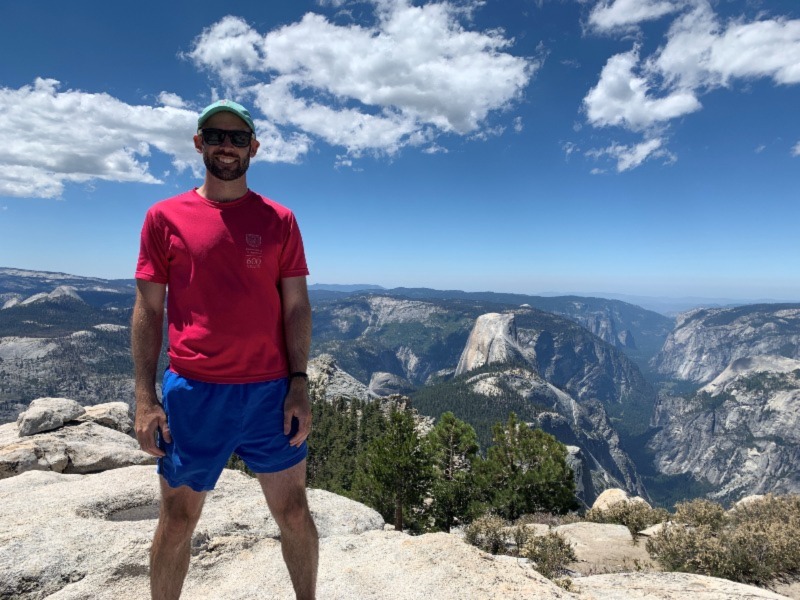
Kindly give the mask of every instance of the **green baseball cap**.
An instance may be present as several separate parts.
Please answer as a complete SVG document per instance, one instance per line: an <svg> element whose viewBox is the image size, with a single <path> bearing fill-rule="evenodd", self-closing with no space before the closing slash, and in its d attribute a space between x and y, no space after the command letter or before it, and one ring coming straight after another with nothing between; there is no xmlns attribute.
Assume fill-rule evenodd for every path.
<svg viewBox="0 0 800 600"><path fill-rule="evenodd" d="M245 122L255 135L255 126L249 111L241 105L231 100L219 100L207 106L201 113L198 119L198 129L202 128L203 123L209 119L214 114L225 111L233 113Z"/></svg>

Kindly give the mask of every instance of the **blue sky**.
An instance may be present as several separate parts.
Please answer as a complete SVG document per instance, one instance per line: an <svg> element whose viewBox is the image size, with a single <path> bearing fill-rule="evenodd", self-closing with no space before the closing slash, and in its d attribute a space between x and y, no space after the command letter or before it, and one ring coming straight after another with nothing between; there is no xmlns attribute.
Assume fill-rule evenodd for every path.
<svg viewBox="0 0 800 600"><path fill-rule="evenodd" d="M252 2L14 2L6 3L0 29L0 131L0 265L112 278L132 278L142 218L150 204L200 184L203 167L190 142L198 110L219 97L235 98L252 109L263 145L247 176L250 187L295 210L303 233L313 283L355 283L528 293L567 292L800 300L800 5L794 0L507 0L423 2L409 0Z"/></svg>

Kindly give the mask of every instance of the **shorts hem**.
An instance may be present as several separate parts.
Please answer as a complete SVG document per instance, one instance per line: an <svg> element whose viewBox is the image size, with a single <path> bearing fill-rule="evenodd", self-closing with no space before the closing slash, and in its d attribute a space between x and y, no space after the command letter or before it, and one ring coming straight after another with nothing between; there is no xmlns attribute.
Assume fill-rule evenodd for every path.
<svg viewBox="0 0 800 600"><path fill-rule="evenodd" d="M252 465L245 461L245 463L255 474L264 474L275 473L286 470L298 464L307 458L308 452L307 445L302 453L276 465L271 465L267 467Z"/></svg>
<svg viewBox="0 0 800 600"><path fill-rule="evenodd" d="M170 488L176 488L186 485L196 492L206 492L214 490L217 480L208 485L199 484L193 481L171 478L159 470L158 473L166 482Z"/></svg>

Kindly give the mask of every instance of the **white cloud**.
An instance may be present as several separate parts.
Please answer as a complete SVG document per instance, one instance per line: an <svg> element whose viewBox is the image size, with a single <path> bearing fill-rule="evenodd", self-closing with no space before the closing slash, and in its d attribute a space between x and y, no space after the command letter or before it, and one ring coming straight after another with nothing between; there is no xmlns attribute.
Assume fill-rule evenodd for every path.
<svg viewBox="0 0 800 600"><path fill-rule="evenodd" d="M739 20L723 25L707 3L702 1L692 10L675 21L667 34L667 42L650 60L650 68L664 77L671 84L683 87L710 88L730 85L736 78L749 79L767 77L780 84L800 84L800 20L775 19L755 21L748 23Z"/></svg>
<svg viewBox="0 0 800 600"><path fill-rule="evenodd" d="M170 106L129 105L107 94L96 94L75 90L59 91L59 81L49 79L36 79L34 84L17 89L0 87L0 129L6 131L14 143L0 145L0 195L26 197L59 197L67 183L88 183L96 179L121 182L158 183L162 182L150 170L148 160L153 148L170 156L173 164L180 171L190 168L197 173L201 164L191 139L196 127L197 111ZM260 160L294 160L308 148L307 142L300 138L284 139L264 124L264 136L269 142ZM159 98L174 101L178 96L162 94Z"/></svg>
<svg viewBox="0 0 800 600"><path fill-rule="evenodd" d="M208 28L197 38L188 56L198 65L215 73L229 89L254 95L256 106L273 122L319 138L356 155L368 150L392 153L407 145L430 144L440 133L475 134L489 128L486 122L490 112L507 108L523 92L539 63L506 53L513 42L497 30L482 32L466 30L461 21L477 4L459 7L447 2L414 6L407 0L373 0L377 22L372 26L334 24L319 14L307 13L300 21L261 35L240 18L229 16Z"/></svg>
<svg viewBox="0 0 800 600"><path fill-rule="evenodd" d="M178 95L170 92L163 91L159 94L158 99L159 103L165 106L176 108L187 108L189 104Z"/></svg>
<svg viewBox="0 0 800 600"><path fill-rule="evenodd" d="M800 84L800 21L769 20L751 23L731 25L711 46L707 68L712 75L718 75L724 85L728 85L732 78L755 78L768 77L780 84Z"/></svg>
<svg viewBox="0 0 800 600"><path fill-rule="evenodd" d="M584 109L589 123L596 127L617 127L644 133L645 141L626 152L623 146L612 145L608 149L618 153L620 171L642 164L639 157L653 142L670 122L701 109L700 96L714 88L731 87L735 81L768 78L777 84L787 85L800 83L800 21L779 18L748 21L742 18L722 23L707 0L617 0L598 4L589 18L599 29L609 30L673 12L678 8L682 11L668 29L665 43L651 55L641 59L639 45L628 52L612 56L602 70L598 82L584 97Z"/></svg>
<svg viewBox="0 0 800 600"><path fill-rule="evenodd" d="M800 156L800 141L793 147L792 151L792 155L795 156Z"/></svg>
<svg viewBox="0 0 800 600"><path fill-rule="evenodd" d="M635 26L642 22L657 19L680 9L682 3L670 0L606 0L598 3L592 10L589 16L589 25L600 31L608 31Z"/></svg>
<svg viewBox="0 0 800 600"><path fill-rule="evenodd" d="M613 56L608 60L601 73L599 82L586 96L584 103L589 121L596 126L622 126L633 130L640 131L659 123L699 110L702 106L691 90L677 89L660 98L654 96L652 86L646 74L640 75L635 72L639 61L638 49L629 52Z"/></svg>
<svg viewBox="0 0 800 600"><path fill-rule="evenodd" d="M618 172L623 172L638 167L646 160L656 158L663 158L667 164L675 162L676 158L673 154L663 148L664 140L661 138L653 138L634 145L625 145L614 143L608 147L603 149L587 151L587 155L596 158L600 158L604 156L608 156L616 160L617 164L616 168Z"/></svg>
<svg viewBox="0 0 800 600"><path fill-rule="evenodd" d="M106 94L93 94L76 91L57 92L58 82L51 79L37 79L33 85L18 89L0 88L0 128L8 132L16 143L0 146L0 194L13 196L56 197L62 194L64 182L85 182L92 179L152 183L160 182L149 172L146 160L152 146L162 151L175 154L176 159L185 160L192 155L178 151L178 141L182 127L191 132L192 113L169 107L130 106Z"/></svg>

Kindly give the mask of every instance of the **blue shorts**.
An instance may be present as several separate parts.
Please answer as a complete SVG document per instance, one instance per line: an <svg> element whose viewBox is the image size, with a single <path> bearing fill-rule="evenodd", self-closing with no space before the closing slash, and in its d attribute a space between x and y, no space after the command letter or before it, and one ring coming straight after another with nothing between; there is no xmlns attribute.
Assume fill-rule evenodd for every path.
<svg viewBox="0 0 800 600"><path fill-rule="evenodd" d="M171 444L160 440L160 447L166 452L166 456L158 459L158 471L172 488L186 485L197 491L207 491L213 489L232 453L236 453L253 472L268 473L285 470L301 462L308 455L306 442L298 447L289 446L289 441L296 431L296 419L289 435L284 434L284 402L288 389L288 379L243 384L216 384L187 379L167 368L162 382L162 401L172 439Z"/></svg>

